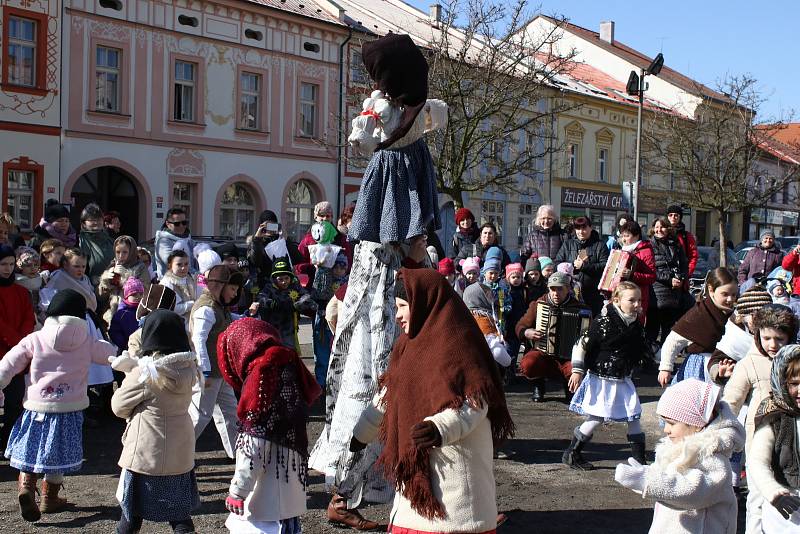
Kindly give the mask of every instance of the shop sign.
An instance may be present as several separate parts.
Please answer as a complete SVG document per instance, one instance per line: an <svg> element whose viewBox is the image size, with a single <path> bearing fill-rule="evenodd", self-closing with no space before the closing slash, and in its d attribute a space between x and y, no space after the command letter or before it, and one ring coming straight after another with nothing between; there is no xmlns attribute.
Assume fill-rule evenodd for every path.
<svg viewBox="0 0 800 534"><path fill-rule="evenodd" d="M561 192L561 206L601 209L613 210L615 211L624 209L623 196L621 192L611 192L585 189L581 189L566 187L562 187Z"/></svg>

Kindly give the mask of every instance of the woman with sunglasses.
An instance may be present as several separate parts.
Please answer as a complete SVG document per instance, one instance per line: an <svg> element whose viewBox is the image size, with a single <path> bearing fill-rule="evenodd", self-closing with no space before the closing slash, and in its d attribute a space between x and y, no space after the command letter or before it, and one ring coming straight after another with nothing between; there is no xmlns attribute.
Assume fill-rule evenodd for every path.
<svg viewBox="0 0 800 534"><path fill-rule="evenodd" d="M158 277L161 278L168 269L168 259L176 246L186 251L190 258L192 270L197 271L197 266L193 251L195 244L191 236L187 214L182 208L171 208L167 212L162 228L156 232L154 245L155 253L155 259Z"/></svg>

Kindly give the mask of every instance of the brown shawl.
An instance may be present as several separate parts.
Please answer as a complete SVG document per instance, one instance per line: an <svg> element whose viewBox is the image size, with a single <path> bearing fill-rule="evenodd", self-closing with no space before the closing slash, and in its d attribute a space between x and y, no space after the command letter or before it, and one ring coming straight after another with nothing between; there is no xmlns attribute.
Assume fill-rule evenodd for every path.
<svg viewBox="0 0 800 534"><path fill-rule="evenodd" d="M686 351L691 354L713 352L724 333L725 324L731 314L717 307L713 302L710 296L707 296L687 312L683 316L675 325L672 330L691 342Z"/></svg>
<svg viewBox="0 0 800 534"><path fill-rule="evenodd" d="M379 382L386 390L383 398L385 413L381 427L381 439L384 443L384 449L378 461L388 478L392 480L418 513L427 518L445 518L443 505L433 494L430 481L430 449L420 450L414 446L411 436L411 428L425 419L447 409L460 409L467 399L479 405L488 404L488 416L495 445L514 434L514 425L507 407L500 376L484 337L466 306L442 275L431 269L402 269L401 274L407 294L410 308L409 334L401 334L393 349L388 369Z"/></svg>

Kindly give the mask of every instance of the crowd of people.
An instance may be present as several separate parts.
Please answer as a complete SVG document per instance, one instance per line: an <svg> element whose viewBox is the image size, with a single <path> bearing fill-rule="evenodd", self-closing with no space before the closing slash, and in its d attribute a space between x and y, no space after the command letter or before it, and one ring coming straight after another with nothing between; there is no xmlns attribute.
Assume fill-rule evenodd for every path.
<svg viewBox="0 0 800 534"><path fill-rule="evenodd" d="M467 208L458 209L450 256L433 241L439 226L433 165L423 135L446 122L446 103L427 98L427 61L408 36L393 34L364 45L363 60L377 87L354 122L351 146L371 156L356 205L345 208L336 222L330 202L315 205L314 222L299 244L285 238L275 212L263 211L244 252L231 241L212 244L194 240L185 211L170 208L150 250L135 243L117 214L90 203L80 213L80 228L72 228L68 207L50 200L27 243L7 214L0 216L0 395L4 408L0 446L18 476L18 505L23 519L32 522L66 507L60 491L66 475L82 468L82 427L104 428L112 416L125 419L118 488L119 534L138 532L144 521L168 522L175 533L195 532L191 516L200 503L194 464L195 442L212 419L234 471L225 505L229 532L300 534L309 467L323 474L332 493L326 516L331 523L365 531L380 527L357 511L362 502L394 502L388 530L396 534L493 533L507 518L497 512L493 462L516 429L503 392L506 383L528 379L535 404L545 401L547 380L560 384L570 410L584 419L565 439L562 463L578 471L595 469L584 455L601 423L626 423L631 458L615 467L616 482L656 501L651 532L737 532L737 496L746 494L747 532L791 532L800 528L800 347L797 343L800 294L800 247L783 256L767 231L736 274L721 266L704 274L702 293L695 298L688 288L699 258L695 239L683 224L681 206L670 206L646 236L630 214L619 215L614 234L603 240L588 217L578 217L563 229L552 206L542 204L515 262L501 244L496 226L479 223ZM665 436L649 455L633 372L656 367L664 391L656 407ZM309 407L324 393L325 427L311 451L307 429ZM302 363L298 331L302 315L313 323L314 373ZM628 258L609 286L603 279L618 251ZM786 276L771 278L779 266Z"/></svg>

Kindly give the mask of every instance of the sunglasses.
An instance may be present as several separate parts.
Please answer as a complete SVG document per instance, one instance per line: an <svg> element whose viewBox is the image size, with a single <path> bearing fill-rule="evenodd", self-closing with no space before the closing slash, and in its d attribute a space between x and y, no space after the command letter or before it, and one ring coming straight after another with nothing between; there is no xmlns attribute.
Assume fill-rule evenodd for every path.
<svg viewBox="0 0 800 534"><path fill-rule="evenodd" d="M173 225L176 226L185 226L189 224L189 222L188 220L184 220L182 221L167 221L168 223Z"/></svg>

